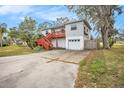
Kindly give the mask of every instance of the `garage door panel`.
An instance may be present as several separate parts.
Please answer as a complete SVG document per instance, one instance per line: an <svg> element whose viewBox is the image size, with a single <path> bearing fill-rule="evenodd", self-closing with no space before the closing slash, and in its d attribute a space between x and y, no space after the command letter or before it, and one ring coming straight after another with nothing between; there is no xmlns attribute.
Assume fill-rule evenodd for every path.
<svg viewBox="0 0 124 93"><path fill-rule="evenodd" d="M80 50L80 47L81 43L80 39L71 39L67 41L69 42L68 43L69 49L74 50Z"/></svg>

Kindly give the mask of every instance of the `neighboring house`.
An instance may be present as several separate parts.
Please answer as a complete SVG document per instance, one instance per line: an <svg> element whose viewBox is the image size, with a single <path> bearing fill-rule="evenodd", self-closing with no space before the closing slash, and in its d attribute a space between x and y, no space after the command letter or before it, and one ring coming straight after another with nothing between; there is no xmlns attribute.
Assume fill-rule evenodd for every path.
<svg viewBox="0 0 124 93"><path fill-rule="evenodd" d="M40 32L45 36L47 36L48 33L52 33L61 31L66 34L65 35L65 36L61 38L55 38L51 40L51 41L53 45L53 47L58 48L63 48L73 50L84 50L84 44L85 40L89 40L91 39L91 35L90 32L91 28L89 24L86 20L79 20L81 21L76 21L67 23L63 25L54 27L52 28L45 29Z"/></svg>
<svg viewBox="0 0 124 93"><path fill-rule="evenodd" d="M117 41L124 41L124 30L122 29L118 32L119 33L115 35L114 38L116 38Z"/></svg>

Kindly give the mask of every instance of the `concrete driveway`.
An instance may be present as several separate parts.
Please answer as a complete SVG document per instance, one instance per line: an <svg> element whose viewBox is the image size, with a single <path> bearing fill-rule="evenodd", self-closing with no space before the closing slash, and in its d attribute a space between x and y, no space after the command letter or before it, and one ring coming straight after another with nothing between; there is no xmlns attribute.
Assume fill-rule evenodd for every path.
<svg viewBox="0 0 124 93"><path fill-rule="evenodd" d="M37 53L26 55L17 56L5 57L0 57L0 87L10 87L10 88L14 87L18 87L23 88L27 87L31 88L31 87L35 88L36 87L45 88L43 87L52 88L59 88L57 87L63 88L67 87L68 88L74 87L75 80L76 78L79 65L78 65L81 60L86 57L89 53L89 51L77 51L59 50L50 50L52 51L40 52L42 53Z"/></svg>

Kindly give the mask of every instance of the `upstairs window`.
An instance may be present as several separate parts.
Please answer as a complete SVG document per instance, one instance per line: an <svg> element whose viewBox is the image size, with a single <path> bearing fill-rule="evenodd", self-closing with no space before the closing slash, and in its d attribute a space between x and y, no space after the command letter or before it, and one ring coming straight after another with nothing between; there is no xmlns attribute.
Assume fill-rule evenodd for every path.
<svg viewBox="0 0 124 93"><path fill-rule="evenodd" d="M87 28L87 32L88 34L88 30Z"/></svg>
<svg viewBox="0 0 124 93"><path fill-rule="evenodd" d="M88 35L88 31L87 33L88 29L86 30L85 26L84 29L84 35Z"/></svg>
<svg viewBox="0 0 124 93"><path fill-rule="evenodd" d="M75 25L71 25L71 32L73 30L77 30L77 26Z"/></svg>
<svg viewBox="0 0 124 93"><path fill-rule="evenodd" d="M85 31L85 26L84 28L84 33Z"/></svg>

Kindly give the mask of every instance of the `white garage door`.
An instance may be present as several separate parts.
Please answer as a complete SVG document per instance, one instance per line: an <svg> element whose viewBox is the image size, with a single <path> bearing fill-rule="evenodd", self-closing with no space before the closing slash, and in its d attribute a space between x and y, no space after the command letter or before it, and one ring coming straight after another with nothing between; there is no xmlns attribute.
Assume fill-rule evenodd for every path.
<svg viewBox="0 0 124 93"><path fill-rule="evenodd" d="M80 39L72 39L68 40L68 45L69 49L74 50L80 50L81 43Z"/></svg>
<svg viewBox="0 0 124 93"><path fill-rule="evenodd" d="M60 39L55 40L57 39L52 39L52 41L53 47L58 48L65 48L66 44L65 46L66 43L65 38L58 38Z"/></svg>
<svg viewBox="0 0 124 93"><path fill-rule="evenodd" d="M59 39L58 40L58 47L61 48L65 48L65 42L66 44L65 39L66 38L61 38Z"/></svg>

